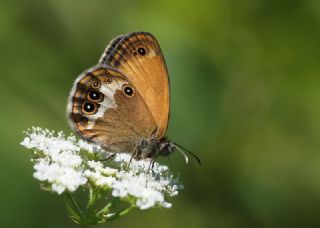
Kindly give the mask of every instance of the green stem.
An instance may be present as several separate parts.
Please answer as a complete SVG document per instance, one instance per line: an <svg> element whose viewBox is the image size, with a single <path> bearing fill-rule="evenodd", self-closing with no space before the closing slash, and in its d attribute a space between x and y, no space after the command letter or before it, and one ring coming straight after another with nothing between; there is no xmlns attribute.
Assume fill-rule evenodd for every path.
<svg viewBox="0 0 320 228"><path fill-rule="evenodd" d="M132 206L130 206L127 208L116 213L112 216L106 219L106 221L110 221L117 218L121 217L129 213L129 212L135 207L131 205Z"/></svg>
<svg viewBox="0 0 320 228"><path fill-rule="evenodd" d="M133 204L126 208L117 212L109 217L106 217L110 211L110 208L120 199L116 198L111 198L111 201L107 205L97 212L96 211L96 205L97 201L101 198L101 193L98 189L90 188L88 203L85 213L81 211L81 210L71 193L66 192L62 195L67 208L73 221L81 225L82 228L89 228L93 224L103 224L108 221L110 221L123 216L127 214L134 208Z"/></svg>
<svg viewBox="0 0 320 228"><path fill-rule="evenodd" d="M100 197L99 191L95 189L92 188L94 187L90 188L89 197L88 205L87 208L91 210L92 210L93 207L96 202Z"/></svg>
<svg viewBox="0 0 320 228"><path fill-rule="evenodd" d="M96 224L98 220L98 218L95 212L95 209L97 201L101 198L100 191L93 187L91 189L90 187L89 197L86 214L85 215L85 219L87 224Z"/></svg>
<svg viewBox="0 0 320 228"><path fill-rule="evenodd" d="M99 217L104 214L107 214L109 212L109 208L113 205L111 202L109 203L104 207L97 213L97 217Z"/></svg>
<svg viewBox="0 0 320 228"><path fill-rule="evenodd" d="M83 213L76 202L73 197L69 192L66 192L62 195L68 211L69 211L70 214L72 219L76 222L80 224L83 219Z"/></svg>

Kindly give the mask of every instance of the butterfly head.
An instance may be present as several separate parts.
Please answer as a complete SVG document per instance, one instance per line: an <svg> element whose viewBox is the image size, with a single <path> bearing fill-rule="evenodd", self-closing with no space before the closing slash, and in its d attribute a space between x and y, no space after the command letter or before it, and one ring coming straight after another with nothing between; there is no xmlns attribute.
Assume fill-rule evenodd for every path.
<svg viewBox="0 0 320 228"><path fill-rule="evenodd" d="M188 163L188 157L186 153L187 153L197 160L198 163L201 164L201 162L199 158L193 153L180 145L179 145L168 140L168 139L164 137L159 140L152 139L150 140L142 140L140 144L138 145L136 155L135 153L135 158L138 159L142 159L147 158L156 159L158 155L164 156L168 156L172 154L173 152L177 150L179 152L184 156L186 163Z"/></svg>

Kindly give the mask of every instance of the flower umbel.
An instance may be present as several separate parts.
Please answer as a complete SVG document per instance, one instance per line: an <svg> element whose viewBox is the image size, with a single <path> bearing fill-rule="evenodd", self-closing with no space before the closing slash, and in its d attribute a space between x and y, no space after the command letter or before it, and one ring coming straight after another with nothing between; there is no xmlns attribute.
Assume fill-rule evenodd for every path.
<svg viewBox="0 0 320 228"><path fill-rule="evenodd" d="M155 162L153 166L152 171L148 172L150 165L150 161L136 161L133 158L128 166L131 156L127 154L121 153L114 155L101 149L99 146L88 143L82 140L78 140L73 136L66 137L62 132L55 133L46 129L36 128L35 127L25 132L27 135L21 143L25 147L34 151L32 160L35 171L33 176L42 183L43 189L55 192L63 197L73 220L81 225L100 224L124 215L134 208L145 209L156 207L170 208L171 204L167 202L167 198L178 195L178 190L183 188L173 176L170 172L167 166L161 165ZM88 191L89 195L88 205L85 211L81 210L75 200L73 193L79 189L84 189Z"/></svg>

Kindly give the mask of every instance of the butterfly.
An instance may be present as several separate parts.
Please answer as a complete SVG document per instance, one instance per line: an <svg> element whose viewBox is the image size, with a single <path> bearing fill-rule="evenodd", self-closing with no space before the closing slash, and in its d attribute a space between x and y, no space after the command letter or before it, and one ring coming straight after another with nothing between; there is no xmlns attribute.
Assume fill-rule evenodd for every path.
<svg viewBox="0 0 320 228"><path fill-rule="evenodd" d="M199 158L181 146L170 141L164 136L168 127L169 113L170 93L168 72L163 54L158 42L152 34L145 32L134 32L129 34L116 37L107 46L97 65L85 71L75 80L68 100L67 113L71 127L84 139L99 144L102 148L115 153L131 153L132 157L138 160L149 158L154 160L159 155L168 155L177 149L188 159L183 150L187 151L200 162Z"/></svg>

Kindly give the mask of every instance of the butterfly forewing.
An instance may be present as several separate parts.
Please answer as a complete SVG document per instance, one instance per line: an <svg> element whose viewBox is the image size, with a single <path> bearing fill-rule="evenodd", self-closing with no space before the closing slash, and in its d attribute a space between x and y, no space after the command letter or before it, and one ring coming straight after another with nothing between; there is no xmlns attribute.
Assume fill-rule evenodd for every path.
<svg viewBox="0 0 320 228"><path fill-rule="evenodd" d="M154 36L149 33L143 32L136 32L126 35L120 36L111 41L107 47L99 62L101 64L114 67L123 73L132 83L139 92L141 96L151 113L155 121L157 128L154 137L158 139L163 137L167 129L169 113L169 82L166 64L160 47Z"/></svg>
<svg viewBox="0 0 320 228"><path fill-rule="evenodd" d="M130 152L134 150L136 145L144 138L150 138L157 127L152 115L136 87L122 73L115 69L108 67L104 67L98 66L79 76L75 83L70 95L69 100L68 114L71 126L75 129L78 134L84 138L95 142L103 146L104 148L114 152Z"/></svg>

